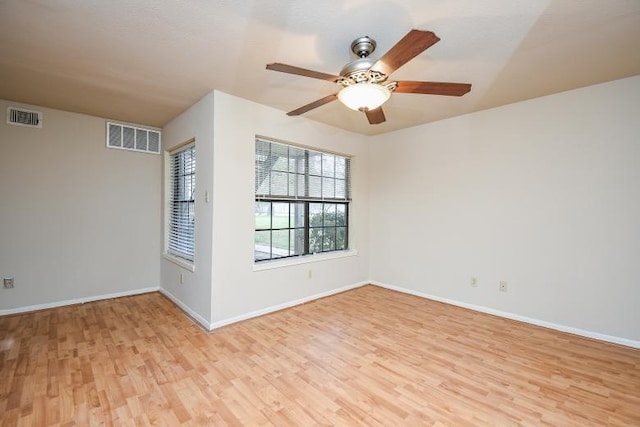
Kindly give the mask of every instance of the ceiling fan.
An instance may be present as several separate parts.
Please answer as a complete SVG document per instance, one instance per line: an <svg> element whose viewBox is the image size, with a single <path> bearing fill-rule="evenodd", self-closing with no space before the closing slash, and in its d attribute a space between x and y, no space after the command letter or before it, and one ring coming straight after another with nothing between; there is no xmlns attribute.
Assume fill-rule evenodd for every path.
<svg viewBox="0 0 640 427"><path fill-rule="evenodd" d="M471 90L471 84L463 83L411 81L392 81L387 79L392 73L440 40L433 32L413 29L377 61L368 56L376 49L376 41L367 36L358 38L352 42L350 50L360 58L345 65L337 76L280 63L272 63L265 66L269 70L276 71L334 82L342 86L340 91L317 100L287 113L290 117L299 115L338 99L349 108L364 112L370 124L384 123L386 119L381 105L387 101L393 92L455 96L462 96Z"/></svg>

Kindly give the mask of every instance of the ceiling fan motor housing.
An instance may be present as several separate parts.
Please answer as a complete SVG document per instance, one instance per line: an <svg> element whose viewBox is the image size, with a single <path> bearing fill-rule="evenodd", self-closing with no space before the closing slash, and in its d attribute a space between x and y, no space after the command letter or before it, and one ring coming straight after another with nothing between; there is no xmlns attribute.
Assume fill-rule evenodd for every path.
<svg viewBox="0 0 640 427"><path fill-rule="evenodd" d="M344 66L340 72L340 75L344 77L348 77L353 74L359 72L366 72L374 65L376 61L372 59L368 58L360 58L349 63Z"/></svg>

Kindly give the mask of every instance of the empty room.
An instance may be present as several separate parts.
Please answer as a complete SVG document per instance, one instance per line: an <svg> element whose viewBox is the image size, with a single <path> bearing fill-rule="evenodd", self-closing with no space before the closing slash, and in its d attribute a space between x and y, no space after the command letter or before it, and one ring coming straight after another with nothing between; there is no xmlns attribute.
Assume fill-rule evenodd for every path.
<svg viewBox="0 0 640 427"><path fill-rule="evenodd" d="M289 1L228 0L0 0L0 426L166 425L355 426L484 425L640 426L640 4L637 0L408 0Z"/></svg>

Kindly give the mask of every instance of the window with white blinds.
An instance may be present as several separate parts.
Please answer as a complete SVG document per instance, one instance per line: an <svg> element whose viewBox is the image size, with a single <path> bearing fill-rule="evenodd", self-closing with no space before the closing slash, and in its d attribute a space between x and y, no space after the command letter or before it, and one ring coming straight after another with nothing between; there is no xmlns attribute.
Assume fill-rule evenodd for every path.
<svg viewBox="0 0 640 427"><path fill-rule="evenodd" d="M321 200L350 201L350 158L330 153L326 153L261 139L256 139L256 161L255 190L256 198L292 199L299 200Z"/></svg>
<svg viewBox="0 0 640 427"><path fill-rule="evenodd" d="M348 249L348 216L350 197L350 157L313 150L257 138L255 158L255 229L254 258L256 262L275 259Z"/></svg>
<svg viewBox="0 0 640 427"><path fill-rule="evenodd" d="M167 253L193 263L194 259L195 235L195 196L194 198L196 168L195 145L192 143L169 153L169 196L168 217Z"/></svg>

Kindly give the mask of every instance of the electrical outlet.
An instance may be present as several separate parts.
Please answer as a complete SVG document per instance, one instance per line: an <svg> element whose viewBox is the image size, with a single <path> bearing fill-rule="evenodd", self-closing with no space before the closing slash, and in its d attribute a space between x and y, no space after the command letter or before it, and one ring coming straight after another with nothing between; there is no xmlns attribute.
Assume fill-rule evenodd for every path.
<svg viewBox="0 0 640 427"><path fill-rule="evenodd" d="M308 269L308 273L307 275L308 279L312 279L313 273L312 269Z"/></svg>
<svg viewBox="0 0 640 427"><path fill-rule="evenodd" d="M477 279L476 277L471 277L470 280L470 286L472 287L476 287L478 286Z"/></svg>
<svg viewBox="0 0 640 427"><path fill-rule="evenodd" d="M507 287L507 282L505 281L500 281L499 284L499 290L502 292L507 292L508 288Z"/></svg>
<svg viewBox="0 0 640 427"><path fill-rule="evenodd" d="M5 289L9 289L14 288L14 278L3 278L3 284Z"/></svg>

